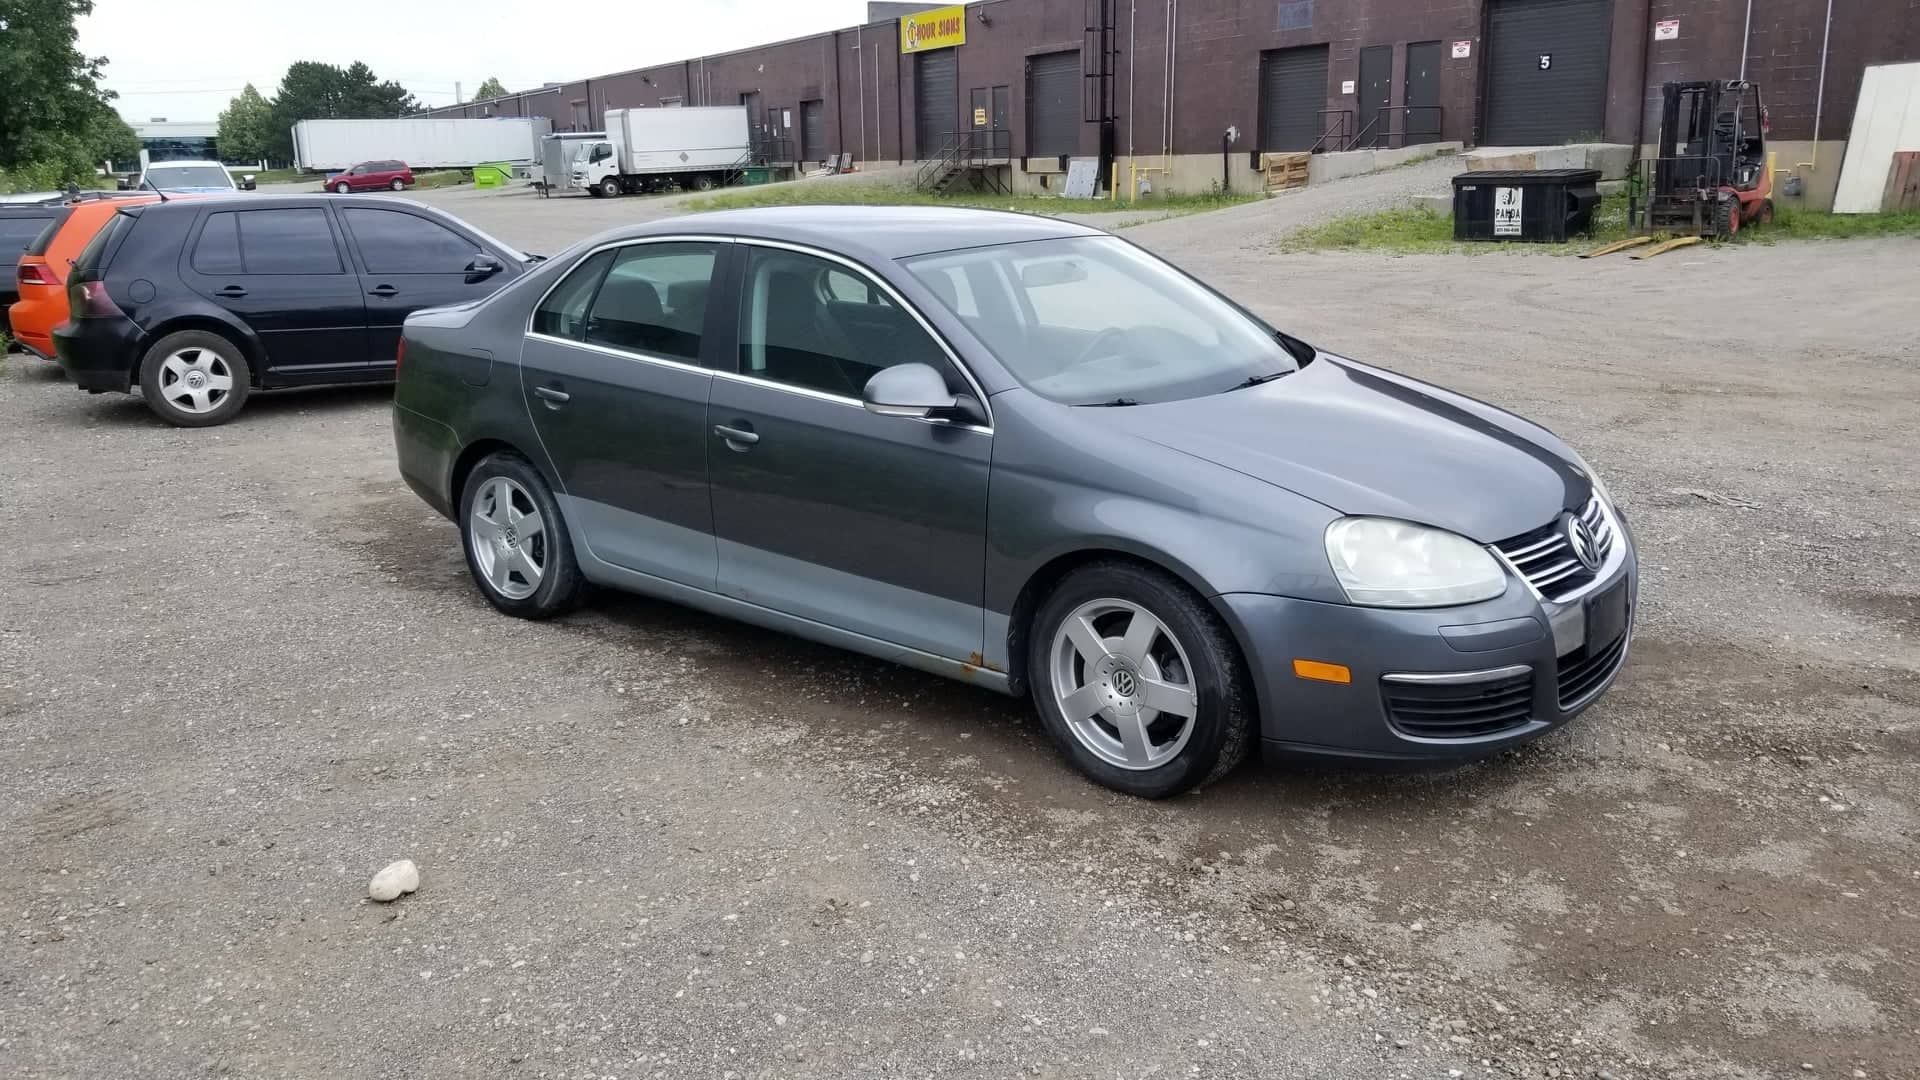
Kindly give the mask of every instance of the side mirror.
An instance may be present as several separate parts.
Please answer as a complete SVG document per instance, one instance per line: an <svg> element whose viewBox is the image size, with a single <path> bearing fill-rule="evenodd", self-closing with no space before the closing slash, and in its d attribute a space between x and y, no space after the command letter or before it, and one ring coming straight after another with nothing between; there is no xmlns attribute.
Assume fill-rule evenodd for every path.
<svg viewBox="0 0 1920 1080"><path fill-rule="evenodd" d="M502 271L504 268L500 261L490 255L482 254L476 256L465 268L465 282L471 284L480 282Z"/></svg>
<svg viewBox="0 0 1920 1080"><path fill-rule="evenodd" d="M242 190L251 191L256 190L257 186L256 177L254 174L245 174L242 178L240 186Z"/></svg>
<svg viewBox="0 0 1920 1080"><path fill-rule="evenodd" d="M878 415L916 419L930 419L938 411L954 409L958 401L938 371L929 365L921 363L910 363L887 368L874 375L864 387L863 404L868 411Z"/></svg>

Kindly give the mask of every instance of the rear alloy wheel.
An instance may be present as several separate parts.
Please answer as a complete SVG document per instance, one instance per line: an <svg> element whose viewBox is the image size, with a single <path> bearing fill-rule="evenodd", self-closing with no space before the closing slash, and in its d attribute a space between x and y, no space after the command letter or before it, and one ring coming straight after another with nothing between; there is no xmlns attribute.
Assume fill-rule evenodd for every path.
<svg viewBox="0 0 1920 1080"><path fill-rule="evenodd" d="M339 194L344 195L349 194L351 189L349 183L345 181L341 181L335 185L334 191Z"/></svg>
<svg viewBox="0 0 1920 1080"><path fill-rule="evenodd" d="M404 179L396 177L390 184L391 189L396 192L404 191L405 186Z"/></svg>
<svg viewBox="0 0 1920 1080"><path fill-rule="evenodd" d="M239 348L224 337L205 331L184 331L166 336L149 349L142 362L140 372L141 393L149 408L165 421L181 427L204 427L224 423L240 410L248 394L250 379L249 368Z"/></svg>
<svg viewBox="0 0 1920 1080"><path fill-rule="evenodd" d="M1125 563L1103 563L1084 568L1067 577L1042 606L1030 636L1029 675L1035 704L1053 738L1081 770L1099 782L1126 793L1152 798L1179 794L1224 775L1243 759L1251 745L1252 696L1237 647L1217 617L1182 584L1146 567Z"/></svg>
<svg viewBox="0 0 1920 1080"><path fill-rule="evenodd" d="M469 475L463 491L461 513L463 544L471 575L492 604L502 612L523 618L542 619L565 613L578 605L584 586L559 507L536 469L520 455L502 452L486 457Z"/></svg>

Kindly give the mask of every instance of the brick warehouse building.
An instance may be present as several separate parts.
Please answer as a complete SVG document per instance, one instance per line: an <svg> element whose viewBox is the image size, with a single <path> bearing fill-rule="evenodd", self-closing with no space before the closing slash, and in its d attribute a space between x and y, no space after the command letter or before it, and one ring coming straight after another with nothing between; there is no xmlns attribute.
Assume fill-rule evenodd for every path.
<svg viewBox="0 0 1920 1080"><path fill-rule="evenodd" d="M946 46L939 37L908 52L901 20L890 19L717 55L689 58L432 111L432 115L547 116L558 130L597 130L608 108L745 103L760 134L803 163L843 152L871 165L927 159L962 129L990 129L1016 190L1057 186L1068 156L1103 157L1124 176L1137 164L1161 189L1198 190L1223 178L1242 191L1256 186L1258 152L1310 149L1330 131L1385 145L1447 140L1472 145L1534 145L1581 141L1651 144L1656 137L1661 82L1745 74L1763 85L1779 169L1802 178L1809 203L1829 203L1865 65L1920 59L1920 0L1859 0L1836 7L1824 0L1093 0L984 0L961 8L964 42ZM1221 153L1229 128L1238 137Z"/></svg>

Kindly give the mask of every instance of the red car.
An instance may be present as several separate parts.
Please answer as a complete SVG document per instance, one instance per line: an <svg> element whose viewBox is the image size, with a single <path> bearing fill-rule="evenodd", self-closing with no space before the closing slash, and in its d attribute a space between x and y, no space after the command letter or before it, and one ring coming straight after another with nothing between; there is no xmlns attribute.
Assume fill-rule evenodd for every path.
<svg viewBox="0 0 1920 1080"><path fill-rule="evenodd" d="M403 190L416 182L410 167L403 162L391 160L363 162L334 175L326 181L326 188L340 194L379 189Z"/></svg>

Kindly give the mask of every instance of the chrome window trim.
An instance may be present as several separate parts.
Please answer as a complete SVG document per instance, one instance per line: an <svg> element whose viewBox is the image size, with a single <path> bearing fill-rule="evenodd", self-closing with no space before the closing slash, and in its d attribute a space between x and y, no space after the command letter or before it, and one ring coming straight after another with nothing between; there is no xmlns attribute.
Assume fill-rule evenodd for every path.
<svg viewBox="0 0 1920 1080"><path fill-rule="evenodd" d="M1502 680L1530 674L1533 669L1528 665L1512 665L1498 668L1464 672L1432 673L1393 673L1381 675L1382 681L1390 683L1426 685L1461 685Z"/></svg>
<svg viewBox="0 0 1920 1080"><path fill-rule="evenodd" d="M919 421L937 426L953 427L991 434L993 429L991 404L980 383L950 344L917 309L888 282L863 265L839 254L803 244L751 237L736 237L735 242L743 246L756 246L789 251L824 259L841 265L887 294L897 306L909 314L937 345L966 381L988 416L988 422L986 426L955 424L939 421ZM742 378L769 385L785 386L777 382L735 372ZM827 396L851 401L864 407L864 402L839 395Z"/></svg>
<svg viewBox="0 0 1920 1080"><path fill-rule="evenodd" d="M668 235L639 237L606 241L581 254L565 272L560 274L530 309L524 333L528 336L534 336L570 344L585 344L584 342L537 333L534 329L534 321L540 309L551 295L582 263L603 251L645 244L676 242L684 243L695 242L731 244L736 242L733 238L706 234L674 234Z"/></svg>
<svg viewBox="0 0 1920 1080"><path fill-rule="evenodd" d="M613 356L704 373L714 377L750 385L763 386L802 396L864 409L863 400L737 372L711 368L702 365L540 333L533 329L538 311L554 291L585 261L603 251L646 244L698 242L758 246L785 250L820 258L839 264L882 290L926 332L961 374L988 415L986 426L923 418L914 422L989 435L993 434L992 406L979 381L942 335L895 288L861 264L835 253L797 243L748 237L733 237L687 232L606 241L581 254L567 271L559 275L530 309L523 336L561 345L580 347Z"/></svg>
<svg viewBox="0 0 1920 1080"><path fill-rule="evenodd" d="M528 332L525 337L560 345L584 349L618 358L646 363L711 376L717 373L699 364L662 356L535 332Z"/></svg>

